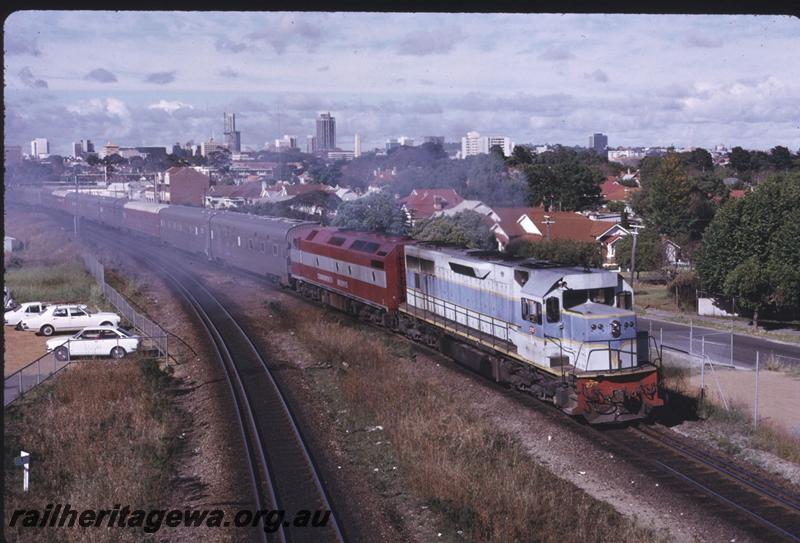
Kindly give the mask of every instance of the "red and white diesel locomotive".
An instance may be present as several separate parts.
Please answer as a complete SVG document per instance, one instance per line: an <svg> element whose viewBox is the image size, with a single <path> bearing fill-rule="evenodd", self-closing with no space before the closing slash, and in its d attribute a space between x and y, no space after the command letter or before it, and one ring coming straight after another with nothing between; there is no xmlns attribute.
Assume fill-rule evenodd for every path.
<svg viewBox="0 0 800 543"><path fill-rule="evenodd" d="M500 254L440 247L404 238L337 229L299 220L142 202L48 189L10 189L5 196L11 200L58 209L111 227L151 238L181 250L202 254L210 259L263 276L310 299L387 328L439 350L479 374L553 402L559 409L595 424L641 419L664 403L659 393L659 368L647 332L637 328L630 287L619 274L603 270L576 268L528 259L509 259Z"/></svg>

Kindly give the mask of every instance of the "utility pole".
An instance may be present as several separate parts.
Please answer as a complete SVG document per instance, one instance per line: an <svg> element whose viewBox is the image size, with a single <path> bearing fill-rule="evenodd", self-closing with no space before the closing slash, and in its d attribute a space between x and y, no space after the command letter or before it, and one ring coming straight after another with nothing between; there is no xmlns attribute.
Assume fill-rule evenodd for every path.
<svg viewBox="0 0 800 543"><path fill-rule="evenodd" d="M546 237L547 241L551 241L551 224L554 224L555 220L554 222L549 215L544 215L544 218L543 223L546 227Z"/></svg>
<svg viewBox="0 0 800 543"><path fill-rule="evenodd" d="M78 225L79 218L78 211L77 206L78 208L78 193L79 195L77 173L74 177L75 181L75 205L76 207L74 215L74 236L77 241L79 233L78 231L79 229L79 223Z"/></svg>
<svg viewBox="0 0 800 543"><path fill-rule="evenodd" d="M631 234L633 238L632 242L631 259L631 268L630 283L632 291L634 291L635 269L636 249L637 245L638 229L643 228L643 226L635 224L631 224Z"/></svg>

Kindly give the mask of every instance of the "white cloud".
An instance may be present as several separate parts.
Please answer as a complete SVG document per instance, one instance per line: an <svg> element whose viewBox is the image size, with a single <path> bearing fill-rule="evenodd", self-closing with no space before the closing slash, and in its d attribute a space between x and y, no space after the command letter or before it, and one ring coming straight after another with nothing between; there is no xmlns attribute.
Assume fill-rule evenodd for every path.
<svg viewBox="0 0 800 543"><path fill-rule="evenodd" d="M148 109L153 109L165 111L169 113L173 113L179 109L185 108L188 109L193 109L192 105L178 101L171 101L162 99L158 102L148 106Z"/></svg>

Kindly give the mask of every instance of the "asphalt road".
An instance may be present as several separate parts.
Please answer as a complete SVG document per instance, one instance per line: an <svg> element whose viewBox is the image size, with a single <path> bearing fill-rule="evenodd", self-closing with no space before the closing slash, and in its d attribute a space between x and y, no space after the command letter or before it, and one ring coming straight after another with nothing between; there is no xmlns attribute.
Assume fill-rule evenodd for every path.
<svg viewBox="0 0 800 543"><path fill-rule="evenodd" d="M783 358L778 359L785 363L800 367L800 346L776 342L760 338L733 333L733 354L731 358L731 333L715 329L693 326L690 333L690 326L661 320L638 317L639 330L650 330L656 341L660 342L663 328L663 344L667 347L671 347L690 352L690 334L691 336L691 352L698 354L705 352L713 362L728 364L732 362L735 366L745 368L755 368L756 352L760 352L760 362L764 365L771 354Z"/></svg>

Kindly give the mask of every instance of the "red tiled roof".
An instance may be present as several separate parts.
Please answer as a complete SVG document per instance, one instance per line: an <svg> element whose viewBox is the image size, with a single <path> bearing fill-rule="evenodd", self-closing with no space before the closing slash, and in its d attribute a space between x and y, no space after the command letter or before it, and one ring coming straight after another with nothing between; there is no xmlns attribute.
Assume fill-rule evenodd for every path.
<svg viewBox="0 0 800 543"><path fill-rule="evenodd" d="M604 183L600 185L602 196L609 201L625 201L629 195L640 190L638 187L626 187L617 183L613 177L608 177Z"/></svg>
<svg viewBox="0 0 800 543"><path fill-rule="evenodd" d="M262 187L260 182L247 182L240 185L217 185L213 186L213 191L210 191L210 195L217 197L242 198L255 199L261 196Z"/></svg>
<svg viewBox="0 0 800 543"><path fill-rule="evenodd" d="M296 196L301 194L305 194L316 191L329 192L333 191L334 189L328 185L322 184L293 184L291 185L285 185L286 194L290 196Z"/></svg>
<svg viewBox="0 0 800 543"><path fill-rule="evenodd" d="M730 190L729 195L729 197L733 199L737 199L741 198L745 195L746 191L744 190Z"/></svg>
<svg viewBox="0 0 800 543"><path fill-rule="evenodd" d="M452 207L458 204L464 200L454 189L414 189L408 196L400 200L411 213L414 218L427 218L432 216L434 212Z"/></svg>
<svg viewBox="0 0 800 543"><path fill-rule="evenodd" d="M550 239L569 239L579 241L592 242L596 241L596 237L609 228L610 224L592 220L579 214L571 212L545 212L544 207L529 208L492 208L500 218L499 225L510 239L520 238L539 241L546 239L547 226L543 223L545 214L554 222L550 225ZM520 224L519 219L524 215L528 216L541 233L541 235L527 233ZM497 237L503 239L507 238L498 232Z"/></svg>

